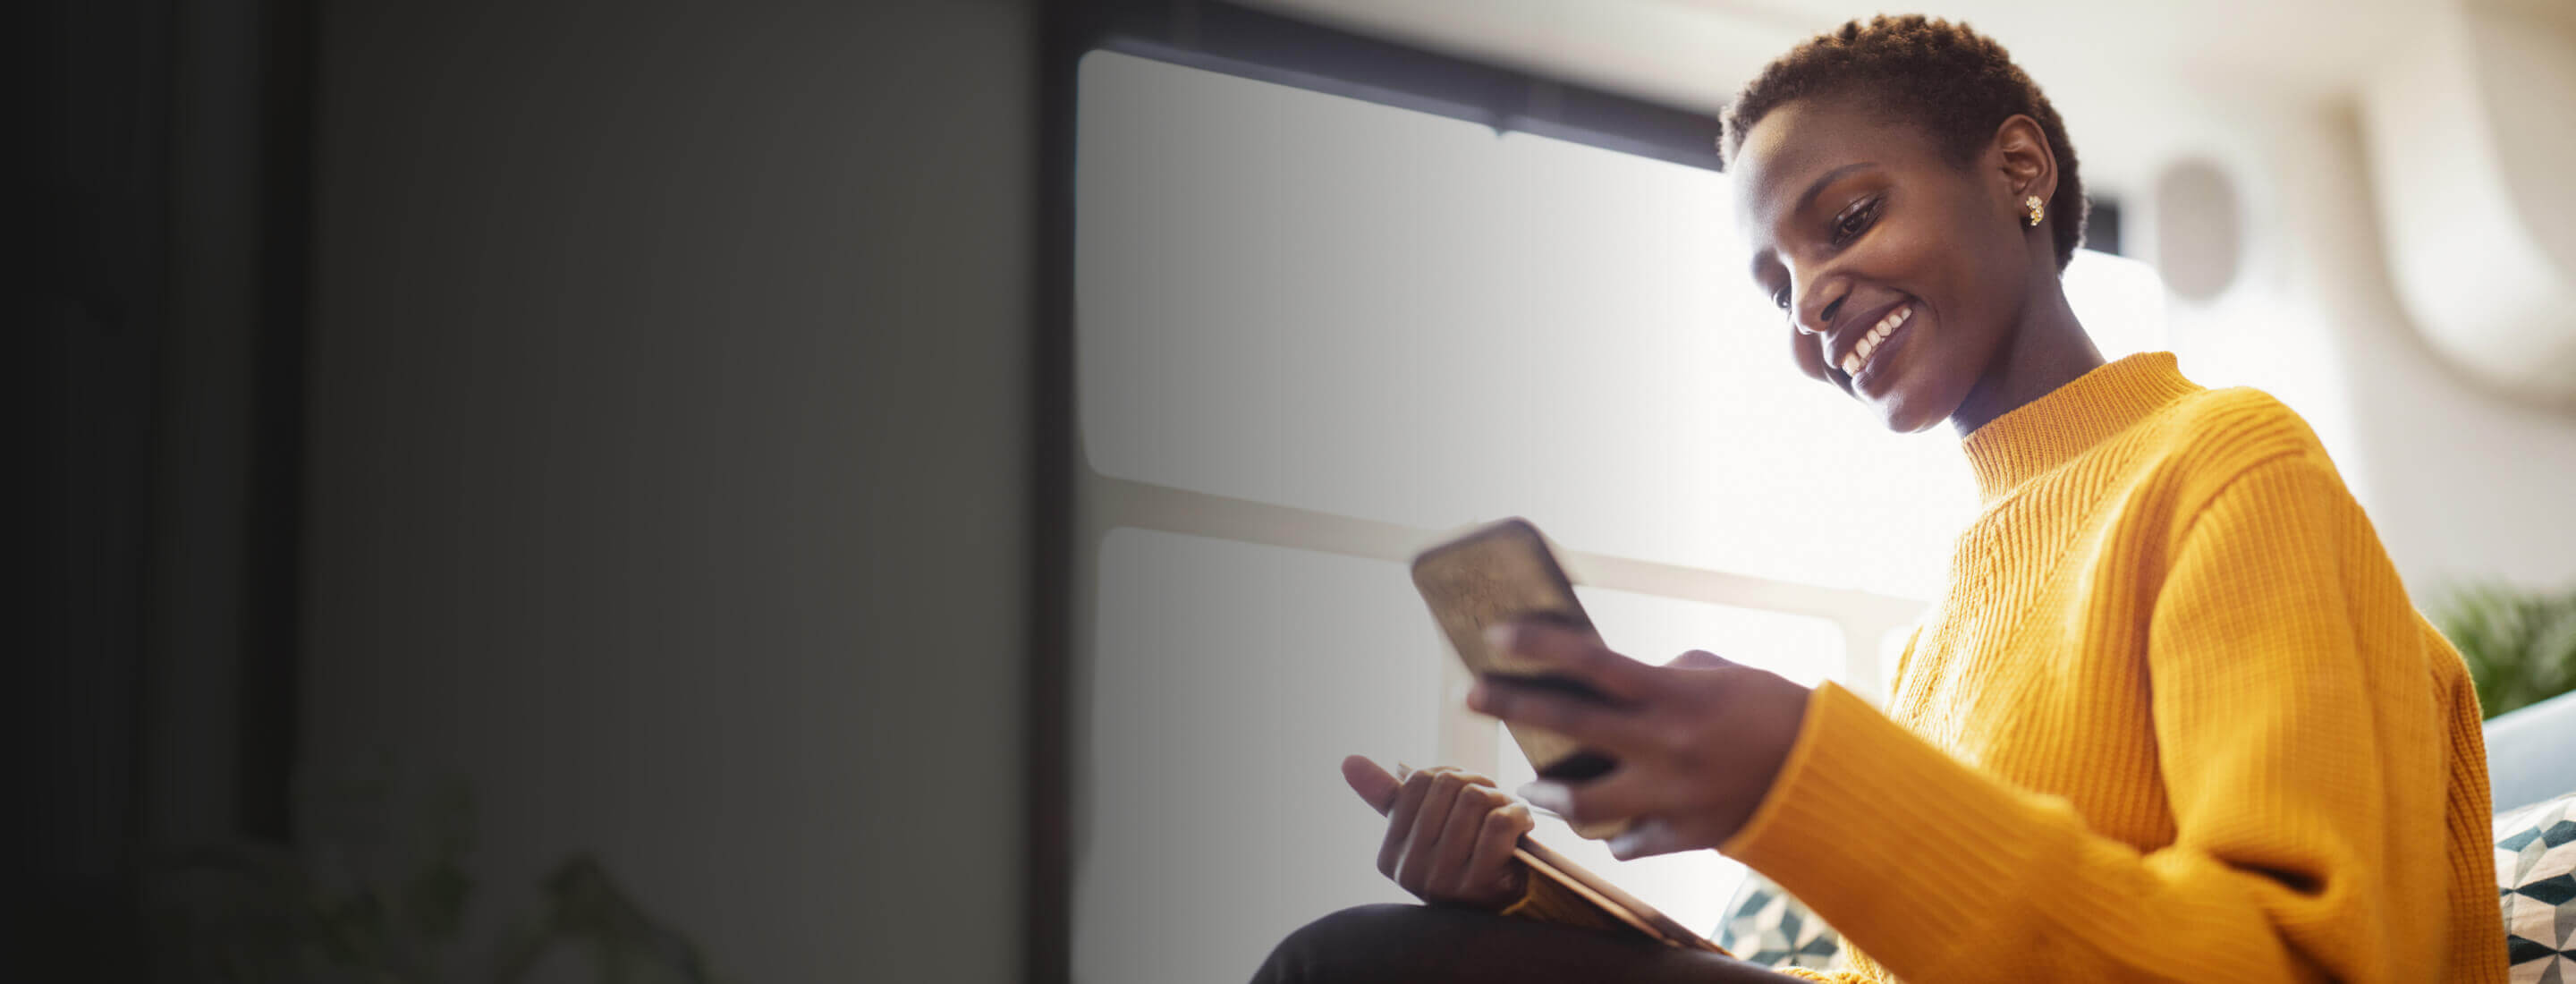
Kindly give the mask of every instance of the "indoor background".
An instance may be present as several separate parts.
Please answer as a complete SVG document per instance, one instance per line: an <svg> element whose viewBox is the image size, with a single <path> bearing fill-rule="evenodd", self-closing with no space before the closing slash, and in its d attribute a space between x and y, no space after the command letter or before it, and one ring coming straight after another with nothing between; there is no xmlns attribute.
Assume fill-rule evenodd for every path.
<svg viewBox="0 0 2576 984"><path fill-rule="evenodd" d="M60 622L21 689L20 948L33 967L182 980L195 959L151 913L251 910L197 848L440 922L367 930L447 955L433 979L472 980L518 922L570 919L567 937L703 957L727 981L1243 978L1275 939L1334 906L1404 897L1372 869L1377 820L1339 784L1341 753L1513 769L1511 746L1455 705L1461 683L1403 575L1410 553L1467 522L1525 514L1562 545L1612 643L1658 660L1690 647L1867 691L1937 583L1974 496L1948 428L1899 437L1794 371L1774 316L1748 284L1711 141L1726 98L1772 56L1867 9L1809 0L1349 0L825 3L116 1L44 4L22 34L38 92L37 311L62 376L64 501L32 527L66 544ZM2460 588L2564 593L2576 575L2576 193L2557 177L2576 150L2576 7L2551 0L2109 4L1972 0L1909 10L1962 19L2005 44L2065 117L2098 218L2068 293L2107 355L2169 348L2193 381L2270 390L2314 425L2422 608ZM1742 869L1713 855L1624 866L1591 858L1692 924L1712 920ZM545 979L591 979L572 942L532 959Z"/></svg>

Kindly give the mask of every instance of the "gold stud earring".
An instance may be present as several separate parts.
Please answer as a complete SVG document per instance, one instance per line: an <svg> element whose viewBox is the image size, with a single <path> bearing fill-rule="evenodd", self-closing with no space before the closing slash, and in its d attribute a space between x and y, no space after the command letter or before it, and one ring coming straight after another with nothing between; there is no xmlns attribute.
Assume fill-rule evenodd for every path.
<svg viewBox="0 0 2576 984"><path fill-rule="evenodd" d="M2027 221L2029 225L2035 227L2043 220L2043 202L2037 195L2026 196L2025 203L2029 211Z"/></svg>

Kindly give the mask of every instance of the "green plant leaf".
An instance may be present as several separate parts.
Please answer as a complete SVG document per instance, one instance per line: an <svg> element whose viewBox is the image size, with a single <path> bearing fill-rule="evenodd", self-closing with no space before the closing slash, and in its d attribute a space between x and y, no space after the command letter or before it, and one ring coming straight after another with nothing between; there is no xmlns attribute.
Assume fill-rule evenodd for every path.
<svg viewBox="0 0 2576 984"><path fill-rule="evenodd" d="M2426 615L2459 652L2474 681L2482 712L2490 718L2576 690L2576 589L2554 592L2532 592L2493 582L2458 584L2442 594Z"/></svg>

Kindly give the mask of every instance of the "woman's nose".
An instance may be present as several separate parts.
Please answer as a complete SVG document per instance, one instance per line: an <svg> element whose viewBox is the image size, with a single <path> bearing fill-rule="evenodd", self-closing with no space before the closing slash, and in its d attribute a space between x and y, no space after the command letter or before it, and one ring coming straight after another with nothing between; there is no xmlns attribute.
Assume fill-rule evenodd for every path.
<svg viewBox="0 0 2576 984"><path fill-rule="evenodd" d="M1797 331L1804 334L1823 334L1831 324L1842 303L1847 300L1847 296L1839 298L1825 306L1812 321L1802 316L1793 319Z"/></svg>

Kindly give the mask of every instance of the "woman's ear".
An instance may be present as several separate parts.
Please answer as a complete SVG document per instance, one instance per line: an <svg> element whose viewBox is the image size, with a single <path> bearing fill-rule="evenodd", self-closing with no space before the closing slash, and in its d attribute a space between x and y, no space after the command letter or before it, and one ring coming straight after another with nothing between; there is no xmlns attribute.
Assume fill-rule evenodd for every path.
<svg viewBox="0 0 2576 984"><path fill-rule="evenodd" d="M2006 200L2016 214L2025 211L2024 198L2035 195L2044 202L2052 201L2057 177L2054 153L2039 123L2027 114L2013 114L1998 127L1989 154Z"/></svg>

